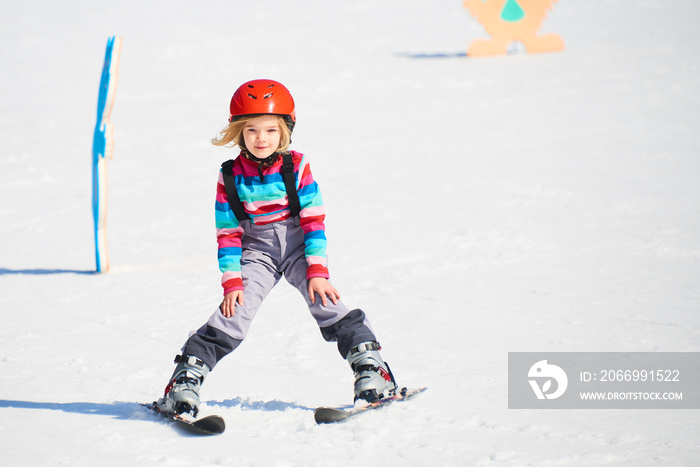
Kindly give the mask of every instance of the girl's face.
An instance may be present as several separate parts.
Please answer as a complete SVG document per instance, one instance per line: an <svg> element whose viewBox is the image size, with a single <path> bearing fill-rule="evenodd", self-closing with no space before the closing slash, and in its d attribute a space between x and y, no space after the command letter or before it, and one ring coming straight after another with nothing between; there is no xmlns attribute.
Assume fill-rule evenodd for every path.
<svg viewBox="0 0 700 467"><path fill-rule="evenodd" d="M252 119L244 126L243 130L244 142L246 147L251 154L257 158L264 159L273 154L279 147L281 132L279 125L279 120L276 116L270 115L263 115Z"/></svg>

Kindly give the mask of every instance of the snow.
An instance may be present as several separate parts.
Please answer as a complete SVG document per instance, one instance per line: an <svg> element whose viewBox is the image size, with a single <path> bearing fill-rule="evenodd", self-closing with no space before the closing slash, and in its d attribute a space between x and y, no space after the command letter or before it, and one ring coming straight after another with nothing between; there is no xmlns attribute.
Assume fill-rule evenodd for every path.
<svg viewBox="0 0 700 467"><path fill-rule="evenodd" d="M540 32L561 34L568 48L560 54L473 59L464 56L470 42L487 34L457 0L311 0L304 2L181 1L33 1L0 5L0 200L0 460L6 466L345 466L698 465L700 426L695 410L508 410L507 405L507 352L512 351L700 351L700 218L696 204L700 198L700 97L697 2L654 0L555 3ZM221 300L213 227L213 197L218 165L233 154L208 143L226 123L229 96L240 83L260 76L280 80L292 90L298 107L293 147L307 154L325 195L332 277L348 305L366 310L384 347L383 355L403 385L430 387L418 398L336 426L316 426L311 412L315 406L346 404L352 397L352 374L333 346L324 342L295 290L281 283L263 306L245 343L214 370L203 387L204 410L224 415L228 426L222 437L188 437L136 405L159 397L173 368L171 361L189 333L204 322ZM90 154L104 47L110 34L124 37L118 89L112 117L115 128L115 156L109 163L108 242L112 271L93 275Z"/></svg>

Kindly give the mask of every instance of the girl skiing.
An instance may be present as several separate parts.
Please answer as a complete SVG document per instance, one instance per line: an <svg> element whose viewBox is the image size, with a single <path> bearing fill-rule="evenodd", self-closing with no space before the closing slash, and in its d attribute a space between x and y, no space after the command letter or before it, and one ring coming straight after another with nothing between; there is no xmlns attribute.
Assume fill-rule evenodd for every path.
<svg viewBox="0 0 700 467"><path fill-rule="evenodd" d="M380 347L364 312L359 309L348 310L340 300L340 293L330 284L326 258L325 215L320 191L304 155L288 149L296 119L293 97L282 84L273 80L261 79L245 83L236 90L231 100L229 124L212 143L218 146L237 145L242 150L236 158L223 164L219 174L215 207L219 266L222 272L223 302L209 320L190 337L175 360L177 365L160 402L162 410L198 415L200 388L208 374L222 358L237 348L246 336L250 325L265 297L282 277L301 292L326 341L335 342L342 357L348 360L355 375L354 391L356 400L375 401L396 393L397 386L389 368L379 354Z"/></svg>

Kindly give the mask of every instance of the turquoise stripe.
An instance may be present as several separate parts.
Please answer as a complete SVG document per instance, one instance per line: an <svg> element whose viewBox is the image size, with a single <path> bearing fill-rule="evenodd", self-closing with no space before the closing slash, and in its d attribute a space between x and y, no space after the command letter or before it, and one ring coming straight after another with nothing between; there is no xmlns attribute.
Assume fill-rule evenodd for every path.
<svg viewBox="0 0 700 467"><path fill-rule="evenodd" d="M313 256L326 257L326 248L327 242L325 241L312 240L312 241L305 242L306 246L305 250L306 256Z"/></svg>
<svg viewBox="0 0 700 467"><path fill-rule="evenodd" d="M323 204L321 193L316 182L304 187L298 191L300 199L301 206L306 208L311 207L315 207L322 206Z"/></svg>
<svg viewBox="0 0 700 467"><path fill-rule="evenodd" d="M234 229L240 226L238 220L234 216L228 214L233 214L229 211L228 213L223 213L219 211L215 211L215 225L217 229Z"/></svg>
<svg viewBox="0 0 700 467"><path fill-rule="evenodd" d="M219 267L220 271L224 272L228 271L237 272L241 271L240 256L238 257L227 257L219 259Z"/></svg>

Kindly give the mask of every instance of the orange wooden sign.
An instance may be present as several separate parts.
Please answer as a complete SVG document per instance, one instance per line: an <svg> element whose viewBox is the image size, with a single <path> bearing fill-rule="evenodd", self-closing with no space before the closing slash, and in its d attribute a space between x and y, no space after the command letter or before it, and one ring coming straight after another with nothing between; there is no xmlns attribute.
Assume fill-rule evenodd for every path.
<svg viewBox="0 0 700 467"><path fill-rule="evenodd" d="M557 0L464 0L463 4L479 21L490 35L491 39L474 40L470 45L466 55L475 57L482 56L504 55L508 53L508 45L516 41L523 44L528 53L539 53L559 51L564 50L564 43L561 37L555 34L543 35L536 35L548 11Z"/></svg>

